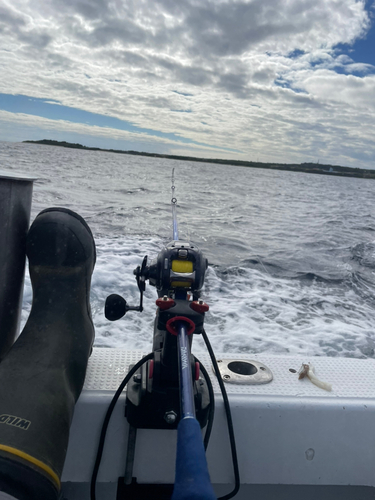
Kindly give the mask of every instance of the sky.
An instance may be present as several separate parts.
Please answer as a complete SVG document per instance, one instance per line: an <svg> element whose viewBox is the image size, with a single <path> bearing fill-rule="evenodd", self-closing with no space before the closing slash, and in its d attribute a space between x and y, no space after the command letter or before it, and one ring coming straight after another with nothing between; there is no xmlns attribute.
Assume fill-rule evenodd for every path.
<svg viewBox="0 0 375 500"><path fill-rule="evenodd" d="M0 141L14 141L49 139L79 143L96 147L214 158L227 158L250 161L289 163L315 162L364 168L375 168L375 0L62 0L0 0Z"/></svg>

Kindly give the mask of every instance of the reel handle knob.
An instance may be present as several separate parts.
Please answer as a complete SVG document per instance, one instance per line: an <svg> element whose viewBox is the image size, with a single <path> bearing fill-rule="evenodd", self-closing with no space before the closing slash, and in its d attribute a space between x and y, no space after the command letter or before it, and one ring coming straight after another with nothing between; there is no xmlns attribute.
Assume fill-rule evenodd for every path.
<svg viewBox="0 0 375 500"><path fill-rule="evenodd" d="M111 321L115 321L121 318L125 315L128 310L128 307L125 299L117 294L112 294L107 297L105 304L105 317Z"/></svg>

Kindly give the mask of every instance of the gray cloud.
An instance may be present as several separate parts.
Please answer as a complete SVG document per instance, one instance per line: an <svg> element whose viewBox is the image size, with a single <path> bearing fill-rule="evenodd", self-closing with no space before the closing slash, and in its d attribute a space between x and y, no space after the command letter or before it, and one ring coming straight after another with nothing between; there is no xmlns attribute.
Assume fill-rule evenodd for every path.
<svg viewBox="0 0 375 500"><path fill-rule="evenodd" d="M5 5L0 5L0 25L2 30L9 33L14 29L18 30L26 24L25 20L22 15L21 15L16 11Z"/></svg>
<svg viewBox="0 0 375 500"><path fill-rule="evenodd" d="M356 133L363 122L374 128L375 85L374 68L339 53L336 44L350 44L365 34L370 22L363 1L351 0L308 0L185 0L177 2L173 0L13 0L12 5L0 1L0 63L4 69L0 76L0 92L17 93L58 100L63 104L127 120L141 127L178 134L197 141L202 133L210 137L211 144L241 150L246 157L264 150L270 159L304 161L317 145L325 149L327 161L340 154L347 162L347 146L353 137L353 161L357 161L361 143L369 150L368 132ZM172 110L189 110L189 113L177 113Z"/></svg>

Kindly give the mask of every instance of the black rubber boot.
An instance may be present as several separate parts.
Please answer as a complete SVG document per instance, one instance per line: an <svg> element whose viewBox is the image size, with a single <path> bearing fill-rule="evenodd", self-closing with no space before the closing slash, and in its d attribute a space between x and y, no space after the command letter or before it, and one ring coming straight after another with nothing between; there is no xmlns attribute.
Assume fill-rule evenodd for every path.
<svg viewBox="0 0 375 500"><path fill-rule="evenodd" d="M96 259L94 239L88 225L80 216L69 210L60 208L51 208L40 213L30 228L27 239L27 253L33 290L33 303L29 318L20 336L0 365L0 489L20 500L57 500L60 488L60 479L68 445L69 431L75 403L83 387L88 359L92 349L94 333L89 300L91 277Z"/></svg>

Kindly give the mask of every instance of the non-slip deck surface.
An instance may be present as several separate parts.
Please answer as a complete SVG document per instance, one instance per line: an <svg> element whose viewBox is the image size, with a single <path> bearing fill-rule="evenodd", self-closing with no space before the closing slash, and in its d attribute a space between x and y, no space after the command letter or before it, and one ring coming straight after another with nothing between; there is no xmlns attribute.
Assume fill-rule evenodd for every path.
<svg viewBox="0 0 375 500"><path fill-rule="evenodd" d="M231 359L262 362L272 371L273 377L272 382L262 385L240 385L225 383L228 394L261 395L311 397L375 399L375 360L369 359L364 360L360 359L293 356L289 357L260 355L216 354L217 359L223 360ZM89 361L84 390L95 391L115 391L118 387L128 371L129 365L134 364L148 353L140 351L130 351L119 349L95 348ZM313 364L318 378L332 385L332 392L328 392L313 385L308 379L298 380L298 373L292 373L290 369L298 371L302 363L309 363ZM197 357L210 374L216 394L220 392L216 378L212 371L211 361L208 354L198 353Z"/></svg>

